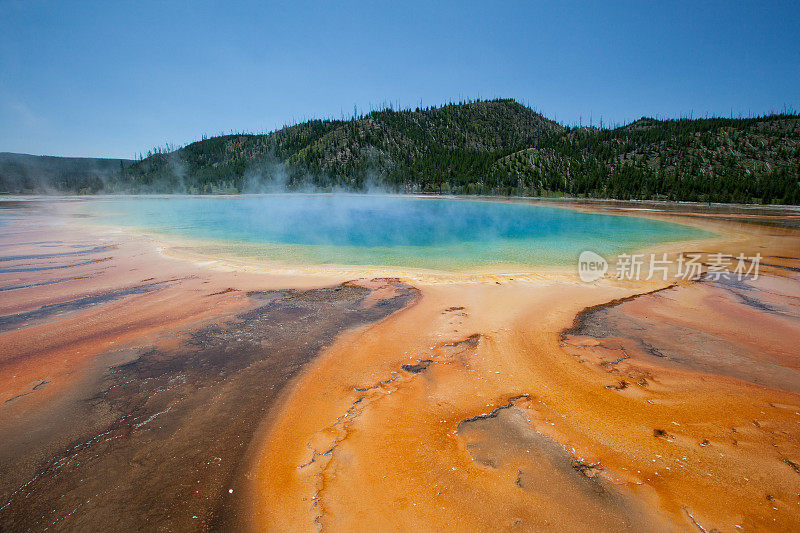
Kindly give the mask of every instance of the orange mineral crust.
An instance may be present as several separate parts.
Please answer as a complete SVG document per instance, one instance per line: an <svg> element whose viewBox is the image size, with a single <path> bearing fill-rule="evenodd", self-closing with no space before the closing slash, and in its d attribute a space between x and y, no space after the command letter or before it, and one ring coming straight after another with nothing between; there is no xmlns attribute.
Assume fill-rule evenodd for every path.
<svg viewBox="0 0 800 533"><path fill-rule="evenodd" d="M469 530L501 527L596 529L598 521L586 521L585 512L601 512L609 529L625 524L645 526L669 524L667 516L643 509L653 496L646 491L635 491L633 481L612 479L601 473L589 479L584 471L574 476L577 465L595 462L596 458L566 450L550 437L552 430L539 428L568 408L571 414L587 410L586 400L605 391L600 385L576 381L585 371L559 349L557 336L548 334L570 323L575 313L595 300L612 297L619 292L613 289L586 290L576 284L505 284L427 287L419 304L364 332L357 332L342 340L312 366L285 401L281 417L268 434L254 489L254 510L261 525L276 530L307 530L319 526L350 530L393 525L408 529L447 527ZM519 416L510 422L519 434L509 441L491 433L493 424L468 423L510 404L529 423L519 427ZM560 476L563 494L537 490L539 475ZM595 492L609 493L608 498L593 498ZM500 424L498 431L516 432Z"/></svg>

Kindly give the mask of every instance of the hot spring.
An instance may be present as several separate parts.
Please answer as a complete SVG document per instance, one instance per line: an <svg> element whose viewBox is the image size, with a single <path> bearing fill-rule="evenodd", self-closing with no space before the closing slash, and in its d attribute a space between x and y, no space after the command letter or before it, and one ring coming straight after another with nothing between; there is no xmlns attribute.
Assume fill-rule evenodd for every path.
<svg viewBox="0 0 800 533"><path fill-rule="evenodd" d="M623 253L666 242L711 237L710 233L688 226L630 216L585 213L566 208L532 204L471 200L367 195L325 194L275 194L231 197L198 197L186 196L98 198L79 203L79 210L95 223L141 231L173 239L200 242L233 254L292 264L367 265L452 270L464 270L495 265L574 265L581 250L591 250L606 256Z"/></svg>

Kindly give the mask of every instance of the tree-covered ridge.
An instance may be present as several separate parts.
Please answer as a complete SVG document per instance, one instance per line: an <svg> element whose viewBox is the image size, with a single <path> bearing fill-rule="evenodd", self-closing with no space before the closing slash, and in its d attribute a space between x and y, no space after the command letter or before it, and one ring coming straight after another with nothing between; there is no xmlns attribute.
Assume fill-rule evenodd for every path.
<svg viewBox="0 0 800 533"><path fill-rule="evenodd" d="M221 189L242 191L276 180L291 187L339 187L358 190L370 185L378 185L399 191L429 191L444 179L463 184L472 176L488 174L499 153L504 155L536 142L541 137L563 132L566 128L511 100L496 100L405 111L381 110L347 120L315 120L288 127L266 135L228 135L203 140L171 153L158 152L133 165L129 172L143 185L169 189L177 176L190 177L189 191L208 192Z"/></svg>
<svg viewBox="0 0 800 533"><path fill-rule="evenodd" d="M204 139L179 149L158 149L120 169L98 189L107 192L185 192L200 193L260 191L276 187L361 190L374 186L397 192L510 195L567 196L800 204L800 117L792 113L745 119L720 118L661 120L646 117L624 126L611 129L565 127L510 99L451 104L441 107L410 110L383 109L343 120L313 120L265 134L226 135Z"/></svg>
<svg viewBox="0 0 800 533"><path fill-rule="evenodd" d="M577 196L594 196L598 197L736 202L800 203L799 173L800 157L800 118L796 115L772 115L748 119L689 119L661 121L645 118L623 127L608 130L574 129L563 135L548 138L532 147L498 160L498 175L515 175L518 188L540 194L555 191Z"/></svg>

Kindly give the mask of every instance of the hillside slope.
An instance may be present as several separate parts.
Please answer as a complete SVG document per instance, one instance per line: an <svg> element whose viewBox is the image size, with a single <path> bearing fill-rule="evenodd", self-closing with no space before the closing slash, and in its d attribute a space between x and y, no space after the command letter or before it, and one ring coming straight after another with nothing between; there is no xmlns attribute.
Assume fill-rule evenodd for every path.
<svg viewBox="0 0 800 533"><path fill-rule="evenodd" d="M443 181L463 186L489 173L498 158L520 150L542 138L564 133L564 127L511 100L498 100L407 111L382 110L349 120L313 120L264 135L230 135L205 139L170 153L155 153L132 166L131 174L136 176L136 183L157 190L168 190L177 183L189 190L201 192L257 190L275 183L292 187L339 187L358 190L370 185L378 185L401 191L432 191Z"/></svg>
<svg viewBox="0 0 800 533"><path fill-rule="evenodd" d="M800 204L800 118L796 115L773 115L749 119L709 119L660 121L646 118L612 130L573 130L563 135L548 138L531 147L497 160L496 170L512 187L516 177L518 190L558 191L577 196L584 195L628 199L662 199L750 203L754 202Z"/></svg>

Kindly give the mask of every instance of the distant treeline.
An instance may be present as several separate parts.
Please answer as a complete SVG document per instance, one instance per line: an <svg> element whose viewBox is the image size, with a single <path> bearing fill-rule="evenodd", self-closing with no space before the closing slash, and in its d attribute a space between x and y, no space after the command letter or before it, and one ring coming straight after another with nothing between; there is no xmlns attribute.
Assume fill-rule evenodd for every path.
<svg viewBox="0 0 800 533"><path fill-rule="evenodd" d="M506 99L452 104L437 108L375 111L346 120L313 120L266 134L238 134L207 138L178 149L156 149L134 161L117 161L113 172L80 180L61 178L50 183L51 189L68 192L142 192L229 193L305 189L363 190L377 187L391 192L652 199L718 202L800 204L800 115L786 113L753 118L720 118L657 120L648 117L618 128L565 127L516 102ZM12 184L0 157L0 187L7 192L35 192Z"/></svg>
<svg viewBox="0 0 800 533"><path fill-rule="evenodd" d="M117 183L127 167L132 164L133 160L94 158L80 158L45 156L0 152L0 193L23 194L41 194L58 193L91 194L106 191L108 183Z"/></svg>

